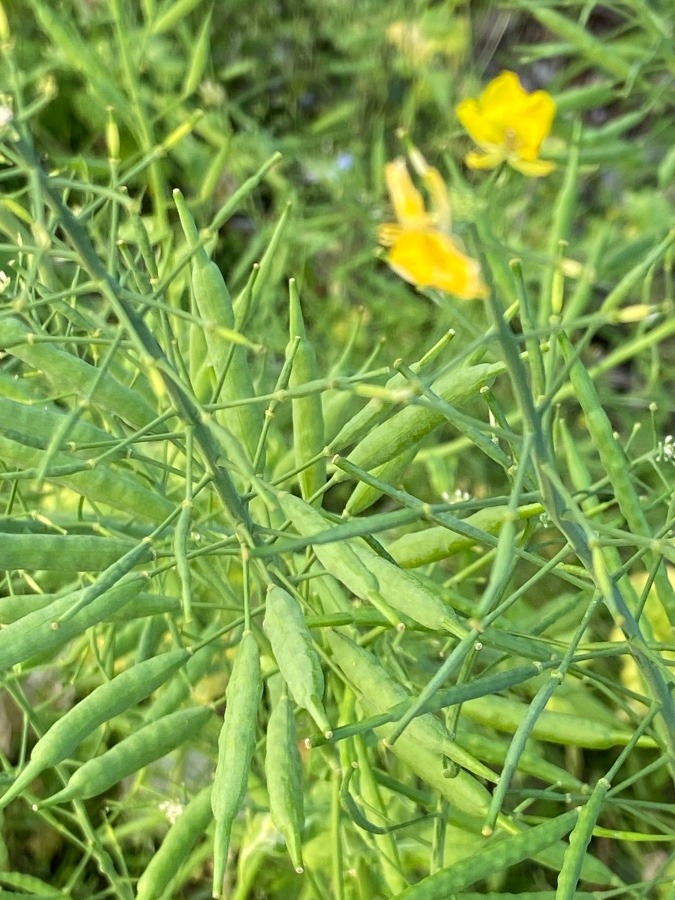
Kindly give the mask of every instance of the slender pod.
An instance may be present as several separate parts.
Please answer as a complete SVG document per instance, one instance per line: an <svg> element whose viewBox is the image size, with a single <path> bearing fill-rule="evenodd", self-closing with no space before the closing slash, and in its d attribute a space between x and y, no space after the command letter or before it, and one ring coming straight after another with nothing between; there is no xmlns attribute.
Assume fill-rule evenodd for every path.
<svg viewBox="0 0 675 900"><path fill-rule="evenodd" d="M143 719L147 722L159 719L175 711L181 703L189 697L192 690L213 668L213 659L218 647L215 643L207 643L193 653L183 669L164 687L147 707ZM214 635L208 630L201 635L203 640L210 638Z"/></svg>
<svg viewBox="0 0 675 900"><path fill-rule="evenodd" d="M23 403L9 399L2 383L0 398L0 419L3 423L3 432L10 435L16 435L16 440L45 449L54 433L58 431L68 416L53 403L46 400L37 403L35 397L26 396ZM69 433L69 440L76 444L110 444L111 448L119 441L113 434L80 418L72 424Z"/></svg>
<svg viewBox="0 0 675 900"><path fill-rule="evenodd" d="M67 786L41 803L41 807L57 805L68 801L87 799L101 794L128 776L136 773L153 761L161 758L184 743L204 726L213 713L209 707L197 707L179 711L144 726L101 755L85 762L70 779Z"/></svg>
<svg viewBox="0 0 675 900"><path fill-rule="evenodd" d="M293 439L296 468L302 468L298 476L303 499L308 500L323 487L326 477L326 458L322 457L312 463L308 463L324 449L325 444L322 402L320 392L292 399ZM306 334L300 301L295 280L291 279L289 283L290 311L290 341L297 337L300 339L294 354L289 384L293 388L315 380L318 378L315 351Z"/></svg>
<svg viewBox="0 0 675 900"><path fill-rule="evenodd" d="M331 631L327 636L334 658L350 683L358 693L363 707L369 714L383 713L390 708L411 699L405 689L392 679L376 657L344 635ZM454 742L444 726L435 716L427 713L413 719L408 728L411 738L420 745L435 754L441 759L445 756L476 775L489 781L496 781L495 773L469 753L461 748ZM474 811L476 802L483 802L489 795L476 779L468 775L465 781L466 799ZM392 729L388 724L376 728L376 733L386 740Z"/></svg>
<svg viewBox="0 0 675 900"><path fill-rule="evenodd" d="M416 568L451 556L475 546L477 542L475 538L455 533L451 527L436 526L419 531L406 534L387 545L387 550L396 562L404 568ZM489 535L497 535L510 514L507 506L484 508L466 517L463 521ZM543 506L537 502L519 507L517 511L517 518L524 521L543 512Z"/></svg>
<svg viewBox="0 0 675 900"><path fill-rule="evenodd" d="M211 806L211 786L209 785L192 798L176 821L168 830L161 845L152 858L136 884L136 900L160 900L169 886L172 880L188 857L195 843L206 830L213 817Z"/></svg>
<svg viewBox="0 0 675 900"><path fill-rule="evenodd" d="M57 620L60 625L67 622L105 593L123 580L136 565L146 561L152 557L151 538L143 538L137 545L133 547L99 574L95 581L84 590L78 600L65 610Z"/></svg>
<svg viewBox="0 0 675 900"><path fill-rule="evenodd" d="M225 342L218 332L220 327L232 331L236 328L232 300L223 275L216 263L209 259L203 246L198 246L199 238L197 228L180 191L174 190L174 199L185 234L191 247L198 247L192 259L191 290L198 313L205 322L205 334L209 362L220 385L219 400L238 400L252 398L255 393L245 348ZM228 428L245 451L250 461L254 459L262 426L262 410L257 404L243 404L218 413L216 418L219 423Z"/></svg>
<svg viewBox="0 0 675 900"><path fill-rule="evenodd" d="M44 608L36 610L0 630L0 671L5 670L38 654L53 652L84 632L90 627L106 620L132 601L147 583L147 578L135 575L123 580L114 587L99 596L66 622L58 623L61 616L67 613L75 602L80 603L85 591L78 591L59 598Z"/></svg>
<svg viewBox="0 0 675 900"><path fill-rule="evenodd" d="M95 385L95 401L137 428L149 425L156 417L155 410L147 404L139 390L133 390L122 385L109 373L102 376L99 370L84 360L49 343L39 341L39 337L18 319L8 317L0 320L0 349L6 349L14 356L44 373L51 383L55 385L60 394L72 392L84 399L88 399Z"/></svg>
<svg viewBox="0 0 675 900"><path fill-rule="evenodd" d="M315 562L310 569L312 577L311 585L317 596L322 610L326 615L331 613L353 615L353 608L340 582L322 568L320 564ZM0 610L3 604L0 599Z"/></svg>
<svg viewBox="0 0 675 900"><path fill-rule="evenodd" d="M157 491L145 488L138 476L114 470L103 464L92 469L85 460L75 459L63 451L52 454L50 467L45 473L45 479L76 492L90 501L95 501L147 521L163 521L173 510L175 505ZM0 457L7 466L14 466L24 472L31 469L40 470L45 460L45 451L20 442L2 434L0 438Z"/></svg>
<svg viewBox="0 0 675 900"><path fill-rule="evenodd" d="M404 875L405 869L401 861L397 842L393 834L387 828L391 820L375 777L364 739L360 736L354 740L354 748L358 769L359 792L363 800L364 806L370 810L373 824L386 832L382 834L374 833L373 840L379 852L382 872L390 897L396 897L409 884Z"/></svg>
<svg viewBox="0 0 675 900"><path fill-rule="evenodd" d="M485 846L467 858L453 864L423 879L400 894L401 900L448 900L452 892L462 889L480 880L501 872L513 865L531 858L553 846L573 828L578 814L572 810L518 834L488 839Z"/></svg>
<svg viewBox="0 0 675 900"><path fill-rule="evenodd" d="M404 613L416 622L434 629L448 630L454 633L466 633L461 625L453 620L453 615L435 595L427 589L410 573L406 572L369 550L361 542L344 540L339 542L313 544L315 553L328 572L358 596L369 601L391 621L395 610ZM279 493L278 498L284 512L302 535L309 537L328 531L330 527L320 512L300 499L289 494Z"/></svg>
<svg viewBox="0 0 675 900"><path fill-rule="evenodd" d="M446 420L445 415L427 404L412 404L405 407L390 418L371 429L356 445L347 457L349 461L365 469L370 470L389 461L429 434ZM430 389L443 400L456 406L478 394L480 388L505 371L503 363L482 364L448 372L434 381ZM341 448L336 440L330 446L331 452ZM339 475L338 480L346 476Z"/></svg>
<svg viewBox="0 0 675 900"><path fill-rule="evenodd" d="M218 760L213 782L211 797L212 809L216 823L214 849L213 897L220 897L222 893L232 826L246 792L251 761L255 747L256 721L263 688L258 646L252 631L245 631L242 636L226 691L227 703L218 743Z"/></svg>
<svg viewBox="0 0 675 900"><path fill-rule="evenodd" d="M181 584L184 621L189 624L192 620L192 580L188 555L188 545L192 520L193 496L193 429L189 426L186 430L185 463L185 495L182 505L180 514L175 524L173 545L177 571Z"/></svg>
<svg viewBox="0 0 675 900"><path fill-rule="evenodd" d="M401 475L407 471L409 466L416 456L419 450L418 445L413 445L387 462L373 470L374 477L383 482L394 485ZM345 514L351 516L357 516L374 504L382 496L382 492L372 485L365 482L359 482L346 502L344 510Z"/></svg>
<svg viewBox="0 0 675 900"><path fill-rule="evenodd" d="M571 363L570 378L577 399L585 416L587 429L612 486L620 510L632 532L643 537L654 538L636 489L630 466L623 449L614 435L612 424L600 401L593 380L581 361L573 360L574 350L568 338L561 332L559 339L565 359ZM655 570L655 584L658 596L671 624L675 624L675 590L656 550L646 553L646 561L649 568Z"/></svg>
<svg viewBox="0 0 675 900"><path fill-rule="evenodd" d="M623 81L630 78L632 66L623 56L616 52L616 45L607 45L592 34L589 30L574 22L569 18L549 8L538 4L532 8L532 13L544 27L564 40L569 41L572 46L585 59Z"/></svg>
<svg viewBox="0 0 675 900"><path fill-rule="evenodd" d="M69 710L38 740L32 751L30 761L19 774L9 789L0 799L0 810L16 797L45 769L56 765L69 757L78 745L99 726L145 699L186 662L190 655L189 651L180 649L171 651L138 664L98 687L85 698Z"/></svg>
<svg viewBox="0 0 675 900"><path fill-rule="evenodd" d="M210 60L210 50L211 24L213 9L212 7L204 18L192 50L190 64L187 70L182 90L182 97L189 98L198 88L203 79L206 68Z"/></svg>
<svg viewBox="0 0 675 900"><path fill-rule="evenodd" d="M607 778L601 778L596 784L584 807L579 811L578 819L570 835L569 844L557 882L556 900L573 900L577 895L576 889L581 873L586 851L603 804L611 785Z"/></svg>
<svg viewBox="0 0 675 900"><path fill-rule="evenodd" d="M381 400L373 398L355 415L348 420L330 442L330 452L336 452L359 441L370 430L374 424L379 423L385 413ZM453 330L449 330L441 338L419 361L411 365L411 370L417 375L421 375L436 359L456 334ZM389 392L402 391L401 399L409 398L410 386L409 381L401 372L397 372L386 382L384 389Z"/></svg>
<svg viewBox="0 0 675 900"><path fill-rule="evenodd" d="M301 834L304 823L304 807L302 777L302 761L299 753L294 712L288 695L284 692L274 707L268 721L265 764L266 779L270 803L270 810L274 823L284 837L290 858L297 873L301 874L304 870L302 855L302 843Z"/></svg>
<svg viewBox="0 0 675 900"><path fill-rule="evenodd" d="M400 628L402 624L392 608L381 596L377 579L361 562L355 554L351 542L343 540L339 542L315 544L314 549L316 555L327 571L348 587L354 594L370 602L395 628ZM326 522L320 512L299 498L281 491L278 498L283 511L291 520L298 531L304 536L310 537L326 530Z"/></svg>
<svg viewBox="0 0 675 900"><path fill-rule="evenodd" d="M43 898L43 900L71 900L72 895L52 887L37 877L23 873L15 872L0 872L0 894L8 898L12 896L25 898L29 897L36 898ZM19 889L20 893L4 890L2 886Z"/></svg>
<svg viewBox="0 0 675 900"><path fill-rule="evenodd" d="M0 570L12 569L65 571L74 572L95 571L99 572L113 563L135 546L134 542L127 539L88 535L66 534L24 534L4 533L0 531Z"/></svg>
<svg viewBox="0 0 675 900"><path fill-rule="evenodd" d="M323 704L323 697L325 685L320 659L313 642L312 636L297 600L287 591L278 585L270 584L267 591L265 616L263 622L263 628L271 643L274 656L296 704L307 710L321 731L329 737L332 733Z"/></svg>
<svg viewBox="0 0 675 900"><path fill-rule="evenodd" d="M616 746L623 746L630 742L632 736L631 732L619 726L613 727L605 722L576 715L547 710L540 713L531 731L532 737L558 744L593 749L606 749ZM514 733L528 714L529 706L516 700L498 696L485 696L465 702L462 706L462 714L473 721L506 733ZM658 746L650 736L642 735L637 746L653 748Z"/></svg>
<svg viewBox="0 0 675 900"><path fill-rule="evenodd" d="M128 622L134 619L142 619L148 616L157 616L166 613L174 615L180 611L180 601L175 597L170 597L164 594L151 594L146 591L142 591L134 598L134 604L131 610L128 606L118 610L114 610L107 614L103 622ZM61 598L64 594L13 594L7 597L0 597L0 625L9 625L38 610L43 609L51 603ZM72 601L76 602L82 595L84 589L69 593Z"/></svg>
<svg viewBox="0 0 675 900"><path fill-rule="evenodd" d="M374 552L364 542L354 541L353 551L360 561L377 579L382 595L390 605L420 624L435 631L441 630L449 632L459 637L465 637L467 630L452 610L447 607L434 591L425 586L414 573L405 570Z"/></svg>
<svg viewBox="0 0 675 900"><path fill-rule="evenodd" d="M629 757L631 757L641 735L649 726L657 714L658 708L653 706L636 730L632 739L621 752L605 776L599 779L581 811L576 824L570 835L569 844L565 852L562 866L559 872L555 900L574 900L577 895L578 880L587 876L584 870L587 849L593 834L593 830L601 813L603 803L610 789L613 779Z"/></svg>

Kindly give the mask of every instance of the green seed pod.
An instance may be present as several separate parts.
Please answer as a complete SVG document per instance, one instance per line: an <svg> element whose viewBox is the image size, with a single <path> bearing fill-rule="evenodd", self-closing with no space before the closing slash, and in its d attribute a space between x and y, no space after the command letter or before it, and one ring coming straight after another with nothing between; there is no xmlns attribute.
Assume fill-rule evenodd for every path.
<svg viewBox="0 0 675 900"><path fill-rule="evenodd" d="M358 540L343 540L339 542L313 544L315 553L328 572L358 596L369 601L391 621L393 616L393 610L397 610L420 624L433 630L446 630L458 636L465 636L466 629L434 593L428 589L412 573L407 572L371 551L364 543ZM281 492L278 496L280 505L301 535L309 537L329 531L330 527L320 512L300 499Z"/></svg>
<svg viewBox="0 0 675 900"><path fill-rule="evenodd" d="M298 874L303 872L301 832L304 824L304 810L302 776L302 763L297 744L297 737L294 713L289 697L284 693L275 705L268 721L265 766L267 785L270 803L270 810L274 823L284 837L293 866Z"/></svg>
<svg viewBox="0 0 675 900"><path fill-rule="evenodd" d="M531 858L553 846L571 830L575 824L578 813L572 810L518 834L488 839L484 848L424 879L401 893L400 900L446 900L455 891L461 890L477 881L502 872L510 866Z"/></svg>
<svg viewBox="0 0 675 900"><path fill-rule="evenodd" d="M192 276L192 288L199 314L208 324L206 328L206 338L209 360L215 372L216 380L222 380L222 389L218 399L222 401L247 399L256 396L244 347L229 344L222 339L216 330L219 325L232 330L235 324L231 298L220 269L213 261L203 262L194 260ZM242 404L220 412L216 417L223 426L229 429L245 450L249 459L254 460L262 428L262 408L260 404Z"/></svg>
<svg viewBox="0 0 675 900"><path fill-rule="evenodd" d="M99 726L143 700L188 661L190 651L179 649L161 655L138 664L98 687L64 715L40 738L33 748L29 762L20 773L10 788L0 799L0 810L17 796L45 769L56 765L71 755L73 750Z"/></svg>
<svg viewBox="0 0 675 900"><path fill-rule="evenodd" d="M216 644L208 643L195 651L188 661L184 669L163 688L148 706L143 717L146 723L163 717L175 711L183 701L189 697L193 686L197 685L213 669L213 658L218 648ZM202 635L202 640L212 637L214 629L207 629Z"/></svg>
<svg viewBox="0 0 675 900"><path fill-rule="evenodd" d="M325 687L323 672L318 654L314 646L312 636L299 605L293 596L281 587L272 584L268 587L263 628L270 641L276 661L296 704L307 710L321 731L329 737L332 733L322 702Z"/></svg>
<svg viewBox="0 0 675 900"><path fill-rule="evenodd" d="M611 786L610 781L606 778L601 778L597 783L586 803L579 813L578 819L570 835L569 844L558 879L555 900L574 900L577 896L577 885L582 873L583 864L588 846L592 837L592 833L602 809L602 805Z"/></svg>
<svg viewBox="0 0 675 900"><path fill-rule="evenodd" d="M358 694L363 708L370 715L381 713L398 704L411 699L405 690L391 678L386 670L373 655L345 636L336 632L328 632L328 640L336 662ZM495 773L457 745L439 720L431 714L424 714L413 719L403 733L425 749L437 755L440 760L445 756L482 778L493 782L497 780ZM476 804L489 800L489 795L479 782L467 775L465 780L466 800L475 815ZM388 724L376 729L376 733L385 739L392 730L392 726ZM395 753L400 739L391 747Z"/></svg>
<svg viewBox="0 0 675 900"><path fill-rule="evenodd" d="M401 624L399 618L391 607L381 595L377 579L356 555L351 542L341 541L329 543L320 542L314 545L315 553L328 572L333 575L358 596L370 602L397 629ZM309 537L328 530L326 521L316 509L298 498L280 491L278 499L284 513L289 517L300 534Z"/></svg>
<svg viewBox="0 0 675 900"><path fill-rule="evenodd" d="M322 402L320 393L316 392L303 397L292 399L293 439L296 467L306 466L298 475L302 496L307 501L324 486L326 475L326 461L325 457L305 466L308 461L323 451L325 444ZM290 304L290 341L300 338L293 360L289 384L293 388L315 380L318 376L314 349L306 334L299 297L295 280L291 279L289 284Z"/></svg>
<svg viewBox="0 0 675 900"><path fill-rule="evenodd" d="M160 900L180 868L187 858L195 843L206 830L213 817L211 806L211 786L209 785L198 793L189 803L173 825L169 829L162 843L138 881L136 887L136 900Z"/></svg>
<svg viewBox="0 0 675 900"><path fill-rule="evenodd" d="M382 465L375 468L372 473L376 478L388 484L393 485L399 480L399 476L406 471L417 454L419 447L413 446ZM382 492L372 485L363 482L359 482L348 499L344 509L345 514L352 516L357 516L374 504L382 496Z"/></svg>
<svg viewBox="0 0 675 900"><path fill-rule="evenodd" d="M362 437L348 456L349 461L363 469L370 470L387 462L420 441L446 420L444 414L427 406L410 404L385 421L376 425ZM452 370L434 381L430 389L443 400L458 405L476 395L482 387L504 371L503 363L475 365L458 370ZM344 447L347 435L340 435L330 445L331 452Z"/></svg>
<svg viewBox="0 0 675 900"><path fill-rule="evenodd" d="M59 619L76 603L80 603L85 591L78 591L59 598L46 607L37 610L0 630L0 671L5 670L38 654L53 652L84 632L90 627L106 620L135 598L148 580L141 576L131 576L99 596L67 621L59 623Z"/></svg>
<svg viewBox="0 0 675 900"><path fill-rule="evenodd" d="M605 722L570 714L544 710L539 716L533 727L531 734L533 738L558 744L593 749L607 749L614 746L625 746L632 738L631 732L621 727L613 727ZM467 701L462 707L462 714L473 721L513 735L527 714L529 705L505 697L495 696L485 696ZM649 735L641 735L636 746L654 748L658 746Z"/></svg>
<svg viewBox="0 0 675 900"><path fill-rule="evenodd" d="M212 715L212 710L207 707L197 707L177 712L144 726L101 755L85 762L70 779L67 786L41 803L42 807L60 804L68 801L85 799L99 795L128 776L134 774L152 762L164 756L184 743L203 727Z"/></svg>
<svg viewBox="0 0 675 900"><path fill-rule="evenodd" d="M221 897L232 826L241 805L246 791L250 766L255 747L256 721L262 693L262 681L258 645L252 632L246 631L242 636L226 691L227 704L218 744L218 761L214 777L211 797L212 809L216 823L214 849L213 897Z"/></svg>
<svg viewBox="0 0 675 900"><path fill-rule="evenodd" d="M86 498L120 510L127 515L132 514L145 521L162 521L175 509L174 504L157 492L143 487L140 479L136 476L101 465L92 470L83 462L63 452L52 453L48 471L44 474L47 481L53 479L61 488L65 487ZM0 434L0 456L6 465L22 469L40 470L44 464L46 452Z"/></svg>
<svg viewBox="0 0 675 900"><path fill-rule="evenodd" d="M402 568L415 568L438 560L447 558L476 544L475 539L455 533L449 528L437 526L402 536L387 546L387 550ZM470 515L464 521L468 524L490 535L497 535L509 515L508 507L488 507ZM519 508L517 514L519 521L541 514L543 508L542 504L532 503Z"/></svg>
<svg viewBox="0 0 675 900"><path fill-rule="evenodd" d="M370 431L373 425L380 422L385 414L381 399L372 398L357 414L348 417L343 426L329 444L331 452L335 452L355 443ZM420 377L438 357L455 335L454 330L448 330L439 340L421 359L411 365L411 370ZM401 372L397 372L385 383L384 390L388 392L394 392L399 390L408 391L410 386L409 380ZM343 370L338 369L338 374L343 374Z"/></svg>
<svg viewBox="0 0 675 900"><path fill-rule="evenodd" d="M51 343L35 340L36 335L17 318L5 318L0 321L0 349L6 349L14 356L44 373L61 395L72 392L87 401L95 389L96 402L136 427L148 426L156 417L155 410L144 401L141 390L128 388L122 385L109 373L102 374L96 367Z"/></svg>
<svg viewBox="0 0 675 900"><path fill-rule="evenodd" d="M102 621L106 623L113 622L127 622L151 616L167 614L174 615L178 614L181 608L180 601L175 597L145 592L140 592L135 598L133 604L128 604L118 610L110 612ZM20 594L0 598L0 625L8 625L34 612L45 608L64 595L46 594ZM84 588L71 593L71 602L75 603L82 596Z"/></svg>
<svg viewBox="0 0 675 900"><path fill-rule="evenodd" d="M189 67L186 73L181 96L188 98L196 91L200 84L210 58L210 45L212 8L205 17L194 44Z"/></svg>
<svg viewBox="0 0 675 900"><path fill-rule="evenodd" d="M30 571L41 569L64 572L99 572L111 565L124 554L134 547L135 543L124 538L104 537L76 534L0 534L0 569L26 569Z"/></svg>

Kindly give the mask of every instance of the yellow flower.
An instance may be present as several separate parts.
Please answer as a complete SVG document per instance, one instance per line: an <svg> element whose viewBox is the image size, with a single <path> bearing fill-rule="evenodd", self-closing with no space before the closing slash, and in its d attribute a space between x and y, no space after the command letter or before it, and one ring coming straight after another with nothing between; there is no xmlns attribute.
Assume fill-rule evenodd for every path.
<svg viewBox="0 0 675 900"><path fill-rule="evenodd" d="M515 72L505 71L489 83L479 97L464 100L456 108L456 113L462 125L483 152L471 151L465 158L466 165L474 169L492 169L504 161L525 175L539 177L550 173L555 167L553 163L538 159L540 146L549 133L555 114L555 103L550 95L542 90L531 93L525 92Z"/></svg>
<svg viewBox="0 0 675 900"><path fill-rule="evenodd" d="M466 300L484 298L488 291L481 279L479 264L464 254L449 235L450 223L450 205L446 187L438 171L428 165L420 153L414 149L410 151L412 164L422 179L431 199L431 212L426 211L423 198L412 183L405 160L400 158L385 165L385 178L398 223L383 224L379 230L379 242L390 248L385 261L403 279L419 287L434 287Z"/></svg>

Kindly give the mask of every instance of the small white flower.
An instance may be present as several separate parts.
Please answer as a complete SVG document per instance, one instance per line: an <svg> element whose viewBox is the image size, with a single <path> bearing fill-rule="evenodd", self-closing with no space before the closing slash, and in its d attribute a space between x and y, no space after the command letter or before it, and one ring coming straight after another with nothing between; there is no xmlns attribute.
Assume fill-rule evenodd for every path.
<svg viewBox="0 0 675 900"><path fill-rule="evenodd" d="M441 494L442 498L447 504L463 502L471 500L471 496L470 492L458 488L451 494L446 491Z"/></svg>
<svg viewBox="0 0 675 900"><path fill-rule="evenodd" d="M3 270L0 270L0 294L4 293L9 285L11 280Z"/></svg>
<svg viewBox="0 0 675 900"><path fill-rule="evenodd" d="M164 813L170 825L173 825L182 814L185 809L180 801L166 800L158 805L160 810L160 811Z"/></svg>
<svg viewBox="0 0 675 900"><path fill-rule="evenodd" d="M0 104L0 127L4 127L8 125L13 119L13 114L12 110L8 107Z"/></svg>
<svg viewBox="0 0 675 900"><path fill-rule="evenodd" d="M658 442L657 449L656 462L665 461L675 464L675 440L672 434L666 436L664 440Z"/></svg>

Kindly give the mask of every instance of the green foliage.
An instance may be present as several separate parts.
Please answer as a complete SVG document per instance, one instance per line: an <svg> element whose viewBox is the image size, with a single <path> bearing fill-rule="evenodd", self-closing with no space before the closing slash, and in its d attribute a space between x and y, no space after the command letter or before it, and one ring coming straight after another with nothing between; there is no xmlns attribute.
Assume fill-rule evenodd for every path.
<svg viewBox="0 0 675 900"><path fill-rule="evenodd" d="M675 609L673 389L673 221L672 12L669 4L391 3L341 0L212 5L200 0L7 1L0 8L3 90L0 100L0 498L0 660L1 666L0 891L64 898L282 897L668 897L675 867L672 854L675 709L672 693ZM479 261L490 298L465 304L429 288L417 292L377 259L378 225L390 220L383 165L411 147L419 147L448 183L456 239ZM548 177L529 180L504 166L487 175L461 165L470 144L452 110L506 67L555 97L558 115L544 152L558 167Z"/></svg>

